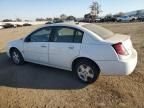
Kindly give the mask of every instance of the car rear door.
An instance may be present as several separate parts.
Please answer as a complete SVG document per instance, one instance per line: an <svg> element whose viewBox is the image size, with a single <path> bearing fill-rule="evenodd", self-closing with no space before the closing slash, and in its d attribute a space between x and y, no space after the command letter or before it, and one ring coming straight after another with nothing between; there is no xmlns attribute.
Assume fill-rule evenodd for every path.
<svg viewBox="0 0 144 108"><path fill-rule="evenodd" d="M49 46L48 42L51 31L51 29L49 28L42 28L38 30L29 35L25 40L24 45L24 56L27 61L37 62L41 64L41 63L48 64L48 50Z"/></svg>
<svg viewBox="0 0 144 108"><path fill-rule="evenodd" d="M49 63L52 65L68 68L71 68L71 63L73 59L79 55L79 53L82 41L83 36L83 32L74 28L69 27L57 26L58 27L54 27L53 30L51 41L49 44Z"/></svg>

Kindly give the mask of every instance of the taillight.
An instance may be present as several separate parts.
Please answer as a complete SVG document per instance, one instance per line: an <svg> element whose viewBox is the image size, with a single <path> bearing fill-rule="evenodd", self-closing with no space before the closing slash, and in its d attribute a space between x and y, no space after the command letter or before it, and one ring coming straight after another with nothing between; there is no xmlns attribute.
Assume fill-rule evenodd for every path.
<svg viewBox="0 0 144 108"><path fill-rule="evenodd" d="M126 49L125 48L122 43L119 43L112 45L118 55L126 55L124 56L128 55L128 53Z"/></svg>

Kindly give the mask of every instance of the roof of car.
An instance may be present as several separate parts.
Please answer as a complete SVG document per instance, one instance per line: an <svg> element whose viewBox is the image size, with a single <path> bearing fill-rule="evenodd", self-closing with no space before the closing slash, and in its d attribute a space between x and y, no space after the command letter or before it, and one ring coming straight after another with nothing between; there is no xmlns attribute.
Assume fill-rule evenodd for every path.
<svg viewBox="0 0 144 108"><path fill-rule="evenodd" d="M99 38L101 37L97 35L97 34L83 26L91 25L91 23L73 23L69 22L71 23L65 22L63 23L59 23L49 24L45 24L45 25L38 28L37 29L37 30L41 28L48 27L57 26L61 26L72 27L83 31L88 34L89 34L93 37L97 39L102 40L102 38ZM97 26L98 26L98 25L97 24Z"/></svg>
<svg viewBox="0 0 144 108"><path fill-rule="evenodd" d="M89 23L78 23L72 22L74 23L68 22L70 23L67 22L63 22L65 23L60 23L48 24L44 25L44 27L51 26L63 26L76 27L83 27L81 26L85 25Z"/></svg>

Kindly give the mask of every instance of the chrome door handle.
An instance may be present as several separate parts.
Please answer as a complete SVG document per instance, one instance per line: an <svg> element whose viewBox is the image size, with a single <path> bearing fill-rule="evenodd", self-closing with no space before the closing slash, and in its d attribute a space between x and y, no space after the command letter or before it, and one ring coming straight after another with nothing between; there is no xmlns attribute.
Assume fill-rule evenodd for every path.
<svg viewBox="0 0 144 108"><path fill-rule="evenodd" d="M67 48L71 49L74 49L74 46L70 46Z"/></svg>

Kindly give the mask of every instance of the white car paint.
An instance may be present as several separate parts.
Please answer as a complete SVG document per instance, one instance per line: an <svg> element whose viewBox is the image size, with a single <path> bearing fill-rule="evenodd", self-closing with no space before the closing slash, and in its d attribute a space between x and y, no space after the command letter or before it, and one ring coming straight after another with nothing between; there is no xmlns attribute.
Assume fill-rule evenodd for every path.
<svg viewBox="0 0 144 108"><path fill-rule="evenodd" d="M23 45L24 49L23 47L24 52L25 60L39 62L44 63L48 63L48 49L49 51L48 47L49 49L48 44L47 42L40 42L38 43L24 43L24 47ZM43 48L40 47L43 46Z"/></svg>
<svg viewBox="0 0 144 108"><path fill-rule="evenodd" d="M119 21L124 22L128 22L136 19L134 17L124 16L120 16L122 17L117 17L117 21L121 22Z"/></svg>
<svg viewBox="0 0 144 108"><path fill-rule="evenodd" d="M115 34L113 37L107 39L103 39L97 34L83 27L84 24L74 25L76 24L66 24L62 23L64 24L54 24L43 26L46 27L63 26L68 27L72 27L80 30L84 32L82 43L62 43L50 42L46 42L32 43L34 44L24 42L25 38L18 40L13 41L8 43L7 48L7 54L10 58L10 49L14 47L18 49L21 53L24 58L25 61L27 61L35 63L54 67L68 70L72 71L72 64L74 60L78 58L83 57L87 58L93 61L99 66L101 73L101 75L127 75L131 74L134 70L136 66L137 62L137 53L135 49L133 47L130 38L124 35ZM116 52L112 46L113 44L120 43L118 42L122 42L129 54L126 56L120 55L116 53ZM37 30L40 29L39 27Z"/></svg>

